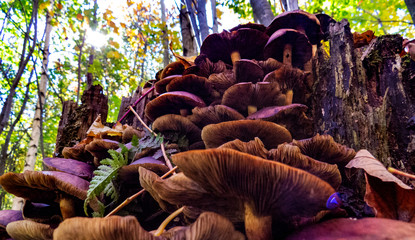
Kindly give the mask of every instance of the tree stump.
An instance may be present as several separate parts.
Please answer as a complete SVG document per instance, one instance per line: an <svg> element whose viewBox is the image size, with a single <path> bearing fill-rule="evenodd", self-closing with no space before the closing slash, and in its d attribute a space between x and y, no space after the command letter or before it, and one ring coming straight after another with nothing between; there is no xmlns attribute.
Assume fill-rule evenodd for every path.
<svg viewBox="0 0 415 240"><path fill-rule="evenodd" d="M129 106L132 106L142 95L142 94L146 92L146 90L145 89L143 93L143 89L139 86L132 97L122 97L122 100L118 117L119 120L129 109ZM155 91L151 92L147 95L134 107L133 106L134 109L147 125L152 122L145 116L144 112L146 104L154 97L154 92ZM143 127L142 125L132 112L131 112L120 122L123 124L127 124L133 127L142 129Z"/></svg>

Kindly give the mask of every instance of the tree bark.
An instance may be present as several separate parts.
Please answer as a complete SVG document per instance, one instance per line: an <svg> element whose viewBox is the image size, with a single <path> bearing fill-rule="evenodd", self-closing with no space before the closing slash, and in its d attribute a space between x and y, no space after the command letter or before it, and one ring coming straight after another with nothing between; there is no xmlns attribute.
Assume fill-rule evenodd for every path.
<svg viewBox="0 0 415 240"><path fill-rule="evenodd" d="M211 4L212 16L212 32L214 33L218 33L218 23L216 11L216 0L210 0Z"/></svg>
<svg viewBox="0 0 415 240"><path fill-rule="evenodd" d="M200 48L202 43L201 44L200 33L199 28L197 24L193 7L192 2L191 0L185 0L187 8L187 10L191 20L192 27L194 31L194 35L199 48Z"/></svg>
<svg viewBox="0 0 415 240"><path fill-rule="evenodd" d="M181 5L180 13L180 23L182 39L183 51L183 55L186 56L196 56L197 54L197 48L194 36L192 32L192 30L189 15L184 5Z"/></svg>
<svg viewBox="0 0 415 240"><path fill-rule="evenodd" d="M415 0L405 0L405 3L410 14L412 19L413 24L415 25Z"/></svg>
<svg viewBox="0 0 415 240"><path fill-rule="evenodd" d="M166 17L165 10L165 5L164 0L162 0L160 1L161 7L161 12L162 30L162 35L163 53L163 62L165 68L168 65L170 61L169 56L169 41L167 31Z"/></svg>
<svg viewBox="0 0 415 240"><path fill-rule="evenodd" d="M82 61L83 47L84 47L86 31L80 34L82 35L80 37L81 43L79 44L78 45L79 50L78 61L77 71L78 85L77 97L76 104L79 104L80 95L82 78L81 77L81 65Z"/></svg>
<svg viewBox="0 0 415 240"><path fill-rule="evenodd" d="M121 103L119 114L117 119L119 119L128 111L129 107L133 105L136 100L143 94L143 91L141 87L138 87L136 92L135 93L132 97L123 97ZM134 108L134 109L139 115L146 124L150 124L151 122L145 115L144 113L145 107L148 102L154 98L154 92L151 92L138 103ZM143 129L142 125L132 112L131 112L120 122L123 124L127 124L133 127Z"/></svg>
<svg viewBox="0 0 415 240"><path fill-rule="evenodd" d="M209 34L209 28L207 23L206 4L206 0L197 0L197 14L199 25L200 32L202 42Z"/></svg>
<svg viewBox="0 0 415 240"><path fill-rule="evenodd" d="M268 26L271 22L273 20L274 16L272 12L271 7L268 1L266 0L250 0L250 3L252 7L254 16L258 19L259 23L264 24L262 25Z"/></svg>

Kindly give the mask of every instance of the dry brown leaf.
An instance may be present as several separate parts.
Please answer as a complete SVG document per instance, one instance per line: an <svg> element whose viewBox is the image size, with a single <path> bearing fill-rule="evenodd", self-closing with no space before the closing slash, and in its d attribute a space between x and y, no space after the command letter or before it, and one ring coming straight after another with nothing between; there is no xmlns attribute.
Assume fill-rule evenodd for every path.
<svg viewBox="0 0 415 240"><path fill-rule="evenodd" d="M98 116L95 120L90 127L87 132L87 136L90 137L94 137L100 135L118 136L122 136L122 132L123 128L121 124L117 122L117 124L113 127L115 128L110 128L102 124L101 119L101 115L98 115Z"/></svg>

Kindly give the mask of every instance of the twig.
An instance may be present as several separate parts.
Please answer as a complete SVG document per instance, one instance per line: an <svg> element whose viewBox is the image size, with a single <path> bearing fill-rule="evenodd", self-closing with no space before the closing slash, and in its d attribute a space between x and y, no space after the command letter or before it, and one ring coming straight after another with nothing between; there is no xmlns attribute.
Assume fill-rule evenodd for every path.
<svg viewBox="0 0 415 240"><path fill-rule="evenodd" d="M395 174L415 180L415 175L404 172L391 167L389 167L388 170L390 172L394 174Z"/></svg>
<svg viewBox="0 0 415 240"><path fill-rule="evenodd" d="M133 195L129 197L123 202L108 214L104 217L106 218L115 214L116 213L131 202L136 198L142 194L144 191L145 193L145 189L143 189ZM177 166L170 170L161 177L161 179L164 179L172 173L177 169Z"/></svg>
<svg viewBox="0 0 415 240"><path fill-rule="evenodd" d="M133 108L130 106L129 108L138 119L143 126L152 134L155 136L157 136L158 135L145 124L145 123ZM170 169L174 168L173 167L168 157L167 156L166 151L165 153L164 141L161 141L161 148L165 162L168 168Z"/></svg>
<svg viewBox="0 0 415 240"><path fill-rule="evenodd" d="M158 237L159 236L162 234L165 228L171 220L172 220L178 215L183 212L184 208L185 207L181 207L166 218L162 223L154 234L154 236Z"/></svg>
<svg viewBox="0 0 415 240"><path fill-rule="evenodd" d="M152 91L154 90L155 86L152 86L150 89L141 96L140 97L132 106L134 107L146 96ZM118 121L120 122L127 116L130 111L130 108Z"/></svg>

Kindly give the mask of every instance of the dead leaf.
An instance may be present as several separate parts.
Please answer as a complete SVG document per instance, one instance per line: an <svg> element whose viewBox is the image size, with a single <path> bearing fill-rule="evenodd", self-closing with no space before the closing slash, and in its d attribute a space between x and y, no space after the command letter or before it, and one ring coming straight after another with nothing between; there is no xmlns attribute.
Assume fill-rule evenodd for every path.
<svg viewBox="0 0 415 240"><path fill-rule="evenodd" d="M113 129L108 127L102 124L100 115L98 115L98 116L91 126L90 127L87 132L87 136L90 137L95 137L107 135L112 137L117 136L122 136L122 130L119 130L116 124L115 127L117 128Z"/></svg>
<svg viewBox="0 0 415 240"><path fill-rule="evenodd" d="M410 189L412 188L405 184L403 182L388 171L385 166L366 150L359 150L356 155L346 166L346 168L353 168L362 169L368 174L372 176L380 179L384 182L394 182L404 189Z"/></svg>

